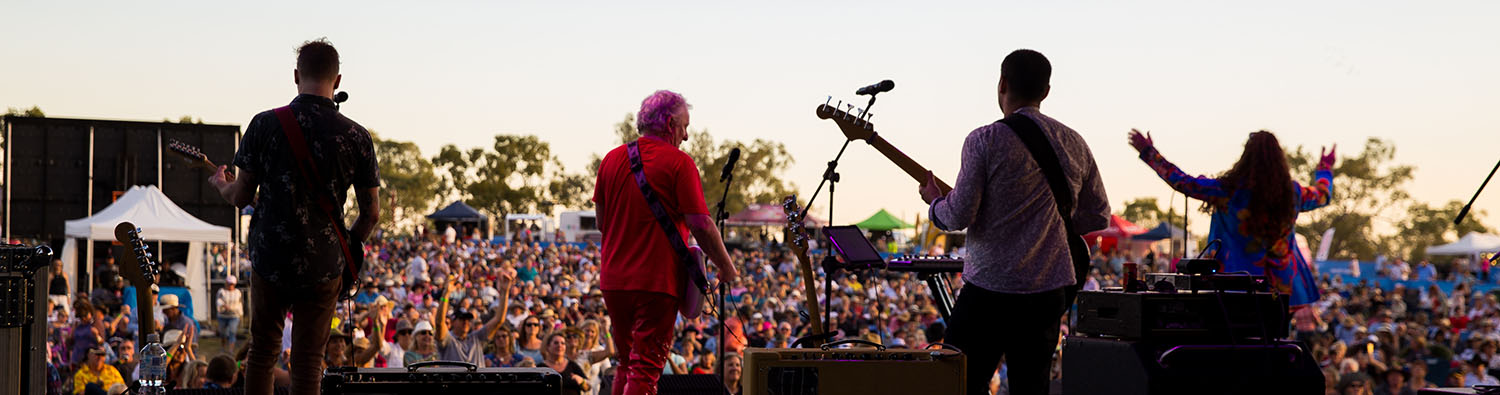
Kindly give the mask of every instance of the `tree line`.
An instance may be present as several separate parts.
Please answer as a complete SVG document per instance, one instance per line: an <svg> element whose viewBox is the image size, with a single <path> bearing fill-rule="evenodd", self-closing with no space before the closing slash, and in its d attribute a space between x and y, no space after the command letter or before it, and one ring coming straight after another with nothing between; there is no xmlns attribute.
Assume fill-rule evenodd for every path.
<svg viewBox="0 0 1500 395"><path fill-rule="evenodd" d="M594 181L603 153L594 153L587 169L573 170L566 168L552 150L549 142L530 134L497 134L490 146L461 148L453 144L444 145L434 157L424 157L415 143L381 138L372 131L382 179L382 229L406 234L438 205L459 199L494 219L513 213L550 213L559 208L586 210L593 208L592 196ZM730 151L738 147L742 151L725 209L731 213L744 209L751 203L772 203L795 191L794 185L784 180L783 174L794 162L782 143L759 139L747 142L732 140L715 141L705 129L690 130L689 142L682 148L697 164L703 181L703 193L710 206L715 204L726 187L715 178ZM618 145L639 138L633 116L628 114L612 128Z"/></svg>

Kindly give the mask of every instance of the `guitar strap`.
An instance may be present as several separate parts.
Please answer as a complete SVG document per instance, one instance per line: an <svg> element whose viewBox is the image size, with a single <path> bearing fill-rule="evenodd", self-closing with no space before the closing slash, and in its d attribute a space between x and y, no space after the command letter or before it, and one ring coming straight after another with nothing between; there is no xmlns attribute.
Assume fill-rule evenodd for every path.
<svg viewBox="0 0 1500 395"><path fill-rule="evenodd" d="M325 185L318 170L315 162L311 160L309 149L299 124L296 121L290 106L283 106L273 110L278 117L295 160L303 188L314 195L319 206L329 220L341 245L346 261L346 274L351 278L357 279L358 275L353 253L342 225L342 221L334 214L336 210L331 197L326 193L317 193L318 189L313 185ZM352 286L345 283L341 288ZM341 291L340 298L345 296Z"/></svg>
<svg viewBox="0 0 1500 395"><path fill-rule="evenodd" d="M672 248L678 256L679 263L686 269L696 264L692 260L691 255L678 229L671 219L656 192L646 179L643 162L641 158L637 141L632 141L626 144L630 163L630 169L639 188L658 225L662 228L670 242ZM695 286L707 294L707 279L700 274L695 276L691 279ZM684 273L696 273L690 270L684 270Z"/></svg>
<svg viewBox="0 0 1500 395"><path fill-rule="evenodd" d="M1000 121L1009 127L1022 141L1046 177L1060 215L1064 224L1071 257L1075 272L1075 284L1065 289L1066 305L1071 306L1078 290L1085 284L1089 268L1089 249L1075 231L1072 213L1075 207L1075 197L1062 169L1060 161L1050 141L1034 120L1018 113L1013 113Z"/></svg>

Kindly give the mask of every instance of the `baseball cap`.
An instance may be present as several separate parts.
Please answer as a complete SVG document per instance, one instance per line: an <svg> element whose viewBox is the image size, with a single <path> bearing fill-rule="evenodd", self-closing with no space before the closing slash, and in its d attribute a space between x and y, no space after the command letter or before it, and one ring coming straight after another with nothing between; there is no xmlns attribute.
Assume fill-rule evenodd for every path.
<svg viewBox="0 0 1500 395"><path fill-rule="evenodd" d="M237 277L233 275L227 275L225 279L226 284L237 284Z"/></svg>

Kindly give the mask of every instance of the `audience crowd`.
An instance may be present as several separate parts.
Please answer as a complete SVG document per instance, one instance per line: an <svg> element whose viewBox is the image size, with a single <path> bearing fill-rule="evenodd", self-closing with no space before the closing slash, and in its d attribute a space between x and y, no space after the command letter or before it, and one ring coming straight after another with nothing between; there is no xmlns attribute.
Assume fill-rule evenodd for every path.
<svg viewBox="0 0 1500 395"><path fill-rule="evenodd" d="M326 350L325 366L397 367L434 360L459 360L490 367L549 367L563 374L567 394L598 394L613 373L614 347L599 285L599 250L593 243L546 243L535 237L500 243L455 239L451 234L428 238L387 237L367 245L368 265L353 301L341 303ZM1410 394L1423 387L1499 384L1500 306L1495 294L1470 291L1473 276L1445 275L1462 281L1450 294L1433 284L1384 290L1365 280L1346 283L1343 276L1322 276L1320 301L1292 312L1292 338L1305 344L1323 369L1329 394ZM118 393L139 377L136 315L124 300L124 279L106 266L93 293L50 297L49 393ZM825 295L805 295L796 257L773 241L731 251L743 274L730 288L724 307L726 385L737 388L746 347L789 347L794 340L811 332L802 313L809 297L824 303ZM211 258L226 278L212 299L213 319L198 322L185 315L176 295L160 295L155 311L157 332L169 354L170 388L229 388L239 384L249 341L243 339L246 297L235 281L249 274L249 265L243 254ZM859 338L898 348L921 348L941 341L945 326L926 283L909 274L878 271L854 271L834 275L829 324L848 338ZM664 374L717 373L720 323L715 312L680 322ZM1128 260L1141 262L1141 272L1170 271L1170 263L1152 251L1139 258L1097 254L1086 289L1120 287L1120 264ZM1426 261L1412 267L1399 261L1380 265L1378 275L1422 282L1440 278ZM200 331L218 338L215 356L202 353ZM1004 366L991 381L996 393L1006 393ZM285 353L277 372L279 383L288 383ZM956 273L949 278L955 292L963 283ZM825 274L815 266L820 293ZM1061 324L1064 335L1070 330L1066 316ZM61 274L61 263L55 263L51 273ZM1054 367L1054 378L1060 378L1060 362Z"/></svg>

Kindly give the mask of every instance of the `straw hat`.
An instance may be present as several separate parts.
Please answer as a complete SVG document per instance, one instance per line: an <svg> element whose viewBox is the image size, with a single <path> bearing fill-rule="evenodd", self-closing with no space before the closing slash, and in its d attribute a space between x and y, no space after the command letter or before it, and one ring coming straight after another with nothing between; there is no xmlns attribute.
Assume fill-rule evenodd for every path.
<svg viewBox="0 0 1500 395"><path fill-rule="evenodd" d="M159 304L162 310L172 308L180 308L179 299L177 295L173 294L166 294L160 296Z"/></svg>

